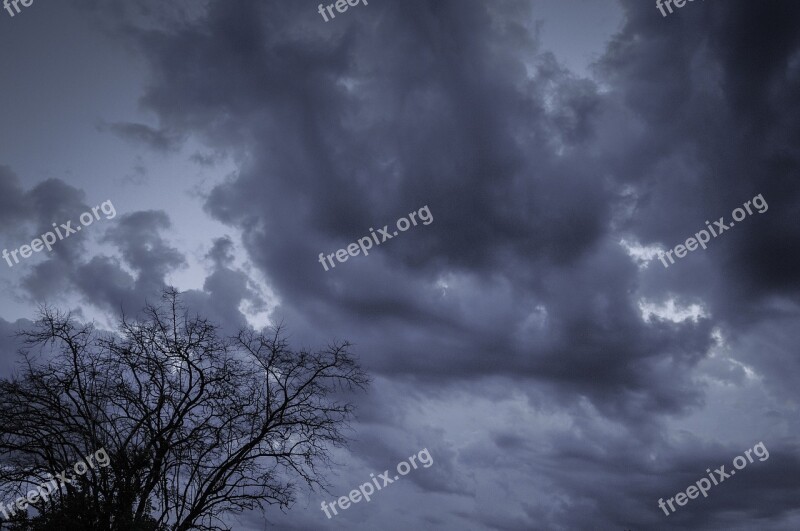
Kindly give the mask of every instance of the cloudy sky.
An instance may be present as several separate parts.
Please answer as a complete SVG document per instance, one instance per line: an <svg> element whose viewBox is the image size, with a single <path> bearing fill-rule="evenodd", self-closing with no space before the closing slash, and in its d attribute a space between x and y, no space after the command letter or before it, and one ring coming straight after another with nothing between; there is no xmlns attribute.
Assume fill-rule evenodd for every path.
<svg viewBox="0 0 800 531"><path fill-rule="evenodd" d="M0 371L8 375L17 356L13 335L44 302L72 309L80 318L109 327L120 310L135 311L168 284L185 291L188 305L227 328L285 323L293 345L313 347L348 338L374 382L360 398L350 451L337 452L330 495L302 490L291 510L246 513L230 519L233 529L635 530L656 529L797 530L800 526L800 391L800 251L800 4L793 0L693 1L663 17L652 0L368 0L326 22L312 0L69 0L36 0L13 16L0 10L0 245L9 251L108 200L116 210L46 250L15 262L0 261ZM319 503L342 495L426 447L435 462L328 520ZM770 454L666 516L659 504L761 442ZM414 226L364 254L324 269L318 254L328 255L427 205L434 221ZM692 253L674 248L719 219L730 225L734 210L761 194L763 205Z"/></svg>

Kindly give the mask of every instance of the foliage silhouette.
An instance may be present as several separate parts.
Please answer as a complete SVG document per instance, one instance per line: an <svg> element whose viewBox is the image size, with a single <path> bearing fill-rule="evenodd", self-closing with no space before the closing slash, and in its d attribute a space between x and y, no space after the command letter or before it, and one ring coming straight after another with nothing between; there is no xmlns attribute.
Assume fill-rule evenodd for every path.
<svg viewBox="0 0 800 531"><path fill-rule="evenodd" d="M330 464L329 449L347 443L343 434L353 413L353 406L343 400L348 392L366 389L369 380L349 351L349 342L336 343L316 352L291 350L279 326L264 334L246 328L233 337L223 337L219 328L200 317L189 318L176 290L168 288L159 306L147 305L139 319L122 317L114 334L100 332L50 308L43 308L35 328L22 333L26 345L19 375L0 382L0 494L8 503L60 472L70 469L87 454L104 447L110 458L109 466L92 468L46 500L35 501L36 517L18 510L12 529L31 531L41 529L147 531L227 530L221 516L272 504L284 509L292 505L297 480L313 487L323 485L322 470Z"/></svg>

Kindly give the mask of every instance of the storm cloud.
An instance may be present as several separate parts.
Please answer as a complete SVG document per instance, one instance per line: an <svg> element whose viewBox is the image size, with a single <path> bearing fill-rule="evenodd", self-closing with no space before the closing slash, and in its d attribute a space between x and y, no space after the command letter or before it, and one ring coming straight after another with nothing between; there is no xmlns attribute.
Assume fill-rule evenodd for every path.
<svg viewBox="0 0 800 531"><path fill-rule="evenodd" d="M213 0L195 4L146 1L134 4L75 2L105 36L145 65L138 105L160 126L105 115L107 130L160 157L183 157L214 177L180 176L188 192L176 198L174 212L136 200L90 245L81 241L32 266L14 285L21 298L33 302L68 292L95 308L131 310L155 295L194 259L206 267L187 295L187 305L230 329L253 323L257 312L285 325L294 343L311 346L346 337L375 381L359 405L353 446L337 453L330 492L307 493L288 513L246 513L230 524L236 529L261 529L265 519L283 529L777 529L796 529L797 416L800 262L798 217L800 206L800 5L788 0L693 2L664 18L651 2L627 0L599 4L620 17L583 72L569 66L547 33L560 16L579 12L569 37L579 43L595 22L586 2L439 0L374 1L324 23L313 1ZM19 171L0 166L0 223L31 223L31 238L46 224L84 210L85 192L66 177L20 184ZM436 464L410 473L391 489L328 520L319 509L320 500L337 498L426 446ZM762 440L772 456L667 517L655 502L669 497ZM656 257L760 193L770 207L666 269ZM435 219L326 272L317 260L425 205ZM181 233L203 216L236 236L207 237L199 248L181 241ZM148 181L131 187L159 187L158 172L148 171ZM198 203L198 213L182 214L184 203Z"/></svg>

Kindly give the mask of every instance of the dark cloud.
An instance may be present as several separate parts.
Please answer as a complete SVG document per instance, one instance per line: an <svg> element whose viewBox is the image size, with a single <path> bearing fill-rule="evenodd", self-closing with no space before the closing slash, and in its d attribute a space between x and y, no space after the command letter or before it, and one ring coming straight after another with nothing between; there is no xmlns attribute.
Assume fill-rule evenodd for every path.
<svg viewBox="0 0 800 531"><path fill-rule="evenodd" d="M19 185L18 178L8 166L0 166L0 220L3 226L11 225L19 222L27 218L30 206L29 201L25 194Z"/></svg>
<svg viewBox="0 0 800 531"><path fill-rule="evenodd" d="M112 17L117 37L141 52L151 71L142 105L156 114L160 129L124 121L108 126L114 133L166 154L191 135L205 145L191 160L206 169L228 156L237 170L205 195L205 212L239 233L246 254L281 302L271 317L286 322L293 342L314 347L336 338L348 338L378 384L360 402L353 449L340 454L332 491L343 493L425 446L436 463L328 523L315 493L285 516L268 514L280 528L435 529L796 529L794 411L800 362L792 355L798 320L798 141L800 137L800 6L790 1L691 2L664 18L651 2L620 0L626 18L585 78L563 66L556 50L543 49L537 3L466 0L371 2L324 23L310 1L209 0L200 7L81 2ZM120 216L103 240L120 254L81 260L65 251L35 268L25 287L38 297L54 290L73 289L97 306L128 308L165 286L168 275L186 264L185 252L167 240L172 224L163 211L143 210ZM269 307L249 271L237 266L238 238L208 241L210 269L201 289L186 292L186 305L232 329L248 324L241 305L262 311ZM53 179L26 194L9 171L0 169L2 216L42 224L50 213L73 212L83 196ZM770 206L666 269L656 260L641 268L619 241L669 249L760 193ZM656 505L761 439L772 456L667 518ZM326 272L317 260L427 205L434 218ZM253 530L264 524L261 514L241 516ZM694 318L678 317L676 308L697 308ZM642 307L663 308L645 319Z"/></svg>
<svg viewBox="0 0 800 531"><path fill-rule="evenodd" d="M174 151L179 148L182 143L182 139L174 135L169 132L138 123L132 123L116 122L118 123L102 124L98 127L101 131L108 130L123 139L141 144L155 151L164 152Z"/></svg>
<svg viewBox="0 0 800 531"><path fill-rule="evenodd" d="M216 239L213 244L211 250L207 253L206 257L212 261L216 267L224 267L230 265L234 258L233 254L234 244L230 237L225 237Z"/></svg>
<svg viewBox="0 0 800 531"><path fill-rule="evenodd" d="M6 378L15 374L17 370L18 364L23 358L18 354L24 345L20 338L17 334L21 331L28 329L32 326L32 322L27 319L19 319L15 322L10 322L0 319L0 374Z"/></svg>
<svg viewBox="0 0 800 531"><path fill-rule="evenodd" d="M572 75L538 47L535 26L522 20L523 3L492 9L480 3L414 3L408 9L387 5L357 14L365 19L358 30L329 33L326 53L301 30L308 25L298 8L244 2L235 9L213 2L201 24L143 40L162 83L154 84L144 100L170 128L183 126L225 145L217 133L233 131L228 148L250 137L254 160L210 195L206 208L219 219L243 229L246 247L290 306L312 323L325 310L331 329L352 337L374 355L367 362L379 371L460 377L498 372L561 381L570 392L588 393L602 401L616 402L620 390L643 391L667 369L649 359L673 359L679 380L708 347L708 326L691 323L660 329L643 324L631 293L636 289L635 268L611 237L615 179L601 170L602 156L586 153L607 105L592 82ZM326 273L315 259L319 252L329 253L426 204L435 220ZM647 410L675 410L695 402L666 386L642 404ZM436 356L400 356L400 352L436 351ZM437 295L448 277L455 286ZM437 26L446 25L449 39L442 39ZM547 326L529 324L546 314Z"/></svg>
<svg viewBox="0 0 800 531"><path fill-rule="evenodd" d="M148 171L146 167L139 158L136 163L132 168L132 173L127 174L119 180L122 185L145 185L148 181Z"/></svg>
<svg viewBox="0 0 800 531"><path fill-rule="evenodd" d="M172 224L167 214L159 209L120 214L111 219L102 219L109 225L75 233L55 243L51 252L41 252L15 266L13 272L19 271L19 285L25 298L40 303L65 303L72 294L115 317L122 311L130 315L136 314L147 300L157 300L161 292L168 284L168 276L187 265L186 256L167 240ZM28 191L23 190L10 170L0 168L0 186L5 186L12 202L5 214L9 219L4 231L15 244L7 247L11 250L52 229L52 224L72 220L72 227L77 228L79 214L91 210L84 202L85 193L55 178L42 181ZM264 312L267 308L265 299L249 274L233 266L233 242L227 237L209 243L208 257L213 264L202 290L191 290L186 293L187 304L195 311L222 324L229 333L248 324L240 306L244 303L251 312ZM115 254L110 256L97 252L97 246L91 242L90 233L95 233L94 238L110 247Z"/></svg>

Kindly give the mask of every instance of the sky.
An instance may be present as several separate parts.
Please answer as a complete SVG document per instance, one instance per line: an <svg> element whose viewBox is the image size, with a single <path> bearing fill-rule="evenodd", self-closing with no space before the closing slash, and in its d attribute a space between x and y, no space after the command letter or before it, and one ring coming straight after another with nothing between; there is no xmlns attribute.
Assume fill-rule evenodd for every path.
<svg viewBox="0 0 800 531"><path fill-rule="evenodd" d="M336 450L329 493L301 489L291 509L246 512L229 518L232 529L473 530L798 530L800 454L798 399L800 320L800 4L791 0L692 1L663 15L652 0L370 0L324 21L316 2L260 0L36 0L13 16L0 9L0 246L11 252L58 225L109 201L115 210L45 250L18 261L0 260L0 374L9 375L18 357L14 332L29 325L42 303L70 309L77 318L110 328L121 311L134 312L169 284L181 289L189 307L228 330L284 324L293 346L314 348L346 338L374 382L357 402L349 449ZM320 507L426 448L434 461L329 519ZM740 472L671 511L658 506L723 465ZM335 253L387 226L389 239L343 261ZM770 455L734 469L733 459L760 444ZM398 218L431 219L394 234Z"/></svg>

